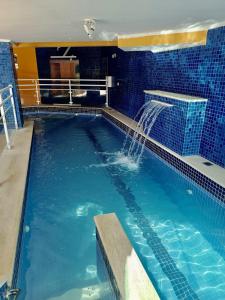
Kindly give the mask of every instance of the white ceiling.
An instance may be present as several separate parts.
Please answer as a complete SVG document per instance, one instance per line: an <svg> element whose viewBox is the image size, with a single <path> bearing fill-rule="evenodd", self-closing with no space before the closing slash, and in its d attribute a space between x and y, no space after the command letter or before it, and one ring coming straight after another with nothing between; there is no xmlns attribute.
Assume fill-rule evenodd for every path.
<svg viewBox="0 0 225 300"><path fill-rule="evenodd" d="M96 26L95 40L110 40L117 34L148 33L160 32L166 30L182 30L188 28L192 28L196 29L205 28L212 24L223 22L225 21L225 0L120 0L27 0L0 0L0 38L12 40L16 42L61 41L80 41L89 40L83 29L83 19L88 17L95 18L97 23Z"/></svg>

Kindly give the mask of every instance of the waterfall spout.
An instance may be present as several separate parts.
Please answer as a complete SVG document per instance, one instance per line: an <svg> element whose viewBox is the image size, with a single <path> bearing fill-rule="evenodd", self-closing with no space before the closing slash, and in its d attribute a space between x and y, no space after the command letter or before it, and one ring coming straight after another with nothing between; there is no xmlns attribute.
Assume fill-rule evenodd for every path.
<svg viewBox="0 0 225 300"><path fill-rule="evenodd" d="M129 160L133 161L138 166L142 157L146 140L149 135L152 128L160 113L166 108L172 107L173 105L159 101L155 100L151 100L144 104L138 112L134 120L139 119L131 139L128 138L131 134L131 130L129 130L125 139L122 150L122 154L126 156Z"/></svg>

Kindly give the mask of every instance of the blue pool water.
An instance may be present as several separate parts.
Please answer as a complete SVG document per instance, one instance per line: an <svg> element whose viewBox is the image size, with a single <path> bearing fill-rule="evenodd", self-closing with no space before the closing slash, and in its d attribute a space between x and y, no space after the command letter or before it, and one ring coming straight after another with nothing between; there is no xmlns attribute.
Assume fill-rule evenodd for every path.
<svg viewBox="0 0 225 300"><path fill-rule="evenodd" d="M66 116L68 117L41 118L36 121L28 185L17 286L21 289L20 300L113 299L109 284L101 278L97 261L95 230L93 216L104 213L116 212L129 238L132 242L145 268L162 299L184 299L225 300L224 207L186 179L172 169L147 150L144 153L142 164L136 169L118 155L124 140L124 135L102 117L88 116Z"/></svg>

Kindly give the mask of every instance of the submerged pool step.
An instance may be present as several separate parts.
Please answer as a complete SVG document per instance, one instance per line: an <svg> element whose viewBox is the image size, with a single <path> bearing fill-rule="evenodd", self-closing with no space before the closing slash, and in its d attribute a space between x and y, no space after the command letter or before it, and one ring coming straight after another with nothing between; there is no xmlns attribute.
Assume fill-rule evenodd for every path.
<svg viewBox="0 0 225 300"><path fill-rule="evenodd" d="M136 253L124 231L115 213L109 213L111 214L99 215L94 217L96 228L97 239L98 239L112 282L119 299L126 300L130 299L141 300L158 300L160 299L156 291Z"/></svg>

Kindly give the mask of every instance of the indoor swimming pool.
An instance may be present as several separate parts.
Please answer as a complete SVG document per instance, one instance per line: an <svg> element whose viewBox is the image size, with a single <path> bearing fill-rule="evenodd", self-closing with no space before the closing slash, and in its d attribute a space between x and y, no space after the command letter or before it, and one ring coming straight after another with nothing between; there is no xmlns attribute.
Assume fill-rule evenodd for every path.
<svg viewBox="0 0 225 300"><path fill-rule="evenodd" d="M35 121L35 125L27 189L17 281L16 286L21 289L18 299L23 300L114 299L110 284L105 276L101 276L101 269L97 251L95 226L92 218L99 214L115 212L143 264L161 299L172 300L183 299L225 300L225 292L224 205L185 178L148 150L144 151L140 166L135 166L120 153L126 136L102 116L90 115L70 115L65 116L39 116Z"/></svg>

